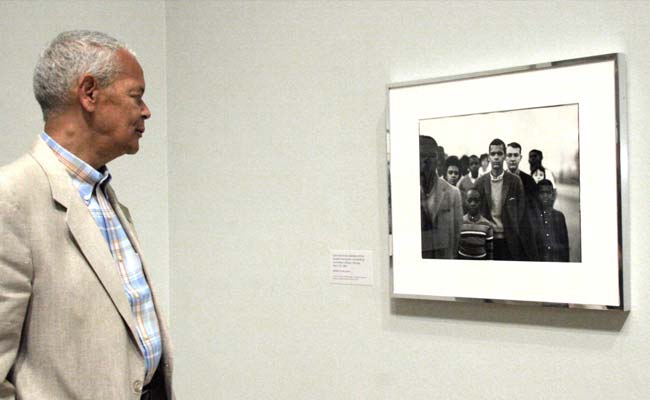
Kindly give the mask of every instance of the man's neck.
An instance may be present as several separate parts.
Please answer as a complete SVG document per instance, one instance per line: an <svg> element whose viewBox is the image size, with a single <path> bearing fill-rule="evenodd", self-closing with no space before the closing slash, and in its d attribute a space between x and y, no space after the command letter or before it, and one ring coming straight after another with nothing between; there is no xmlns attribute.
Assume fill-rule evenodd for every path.
<svg viewBox="0 0 650 400"><path fill-rule="evenodd" d="M94 168L98 170L111 160L104 160L96 150L100 147L92 140L93 136L89 130L81 128L79 124L76 124L74 119L69 117L60 116L48 119L45 124L44 131L54 140L68 151Z"/></svg>

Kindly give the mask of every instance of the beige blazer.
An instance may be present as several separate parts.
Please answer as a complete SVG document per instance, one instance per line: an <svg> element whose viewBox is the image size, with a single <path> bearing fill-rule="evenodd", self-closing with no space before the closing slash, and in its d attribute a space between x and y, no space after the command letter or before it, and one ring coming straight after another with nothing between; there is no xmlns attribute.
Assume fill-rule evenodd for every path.
<svg viewBox="0 0 650 400"><path fill-rule="evenodd" d="M44 142L38 138L30 153L0 170L0 399L47 400L139 399L144 377L144 358L138 345L134 319L118 273L106 242L63 166ZM163 374L168 399L173 399L171 346L168 333L129 212L117 199L109 186L107 196L136 250L141 256L145 275L152 289L162 337L163 353L159 368Z"/></svg>

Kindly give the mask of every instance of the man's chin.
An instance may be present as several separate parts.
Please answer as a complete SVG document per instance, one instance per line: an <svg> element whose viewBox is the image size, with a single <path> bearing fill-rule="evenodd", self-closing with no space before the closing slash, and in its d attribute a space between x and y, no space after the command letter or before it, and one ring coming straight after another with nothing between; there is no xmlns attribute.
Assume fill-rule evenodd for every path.
<svg viewBox="0 0 650 400"><path fill-rule="evenodd" d="M131 155L136 154L139 150L139 143L136 142L135 144L130 146L127 148L125 153Z"/></svg>

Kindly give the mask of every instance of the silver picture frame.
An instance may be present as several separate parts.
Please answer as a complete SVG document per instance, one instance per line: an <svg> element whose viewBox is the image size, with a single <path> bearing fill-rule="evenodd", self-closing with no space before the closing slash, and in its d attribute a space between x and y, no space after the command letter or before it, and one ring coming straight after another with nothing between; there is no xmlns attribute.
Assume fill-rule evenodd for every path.
<svg viewBox="0 0 650 400"><path fill-rule="evenodd" d="M390 293L393 298L509 304L624 311L630 311L629 276L628 158L625 99L625 61L622 53L614 53L430 79L387 84L386 128L389 198ZM557 176L553 182L553 208L565 217L570 258L556 259L545 249L544 232L556 232L541 226L546 208L535 202L538 193L531 194L529 220L516 229L495 225L491 219L495 212L482 216L489 220L495 238L511 237L525 224L531 236L520 235L523 253L507 251L506 260L471 260L458 258L458 241L475 244L465 234L460 240L458 229L442 229L451 220L458 227L457 194L453 188L437 197L431 196L431 203L440 202L444 209L450 201L451 219L423 212L424 196L421 152L423 136L433 137L437 145L438 160L452 155L488 153L492 139L502 139L504 145L521 143L520 150L524 164L529 150L540 148L551 165L546 176ZM429 233L426 229L438 232L433 252L425 249ZM438 161L438 179L445 182L446 166ZM481 204L495 204L496 199L481 192ZM526 245L539 248L539 252L528 254ZM467 206L462 195L461 207ZM427 222L436 228L425 228Z"/></svg>

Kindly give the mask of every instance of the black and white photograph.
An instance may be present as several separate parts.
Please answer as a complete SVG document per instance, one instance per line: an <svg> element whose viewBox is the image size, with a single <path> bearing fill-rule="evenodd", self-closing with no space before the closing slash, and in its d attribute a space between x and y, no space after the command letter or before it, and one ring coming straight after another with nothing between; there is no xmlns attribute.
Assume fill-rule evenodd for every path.
<svg viewBox="0 0 650 400"><path fill-rule="evenodd" d="M393 84L388 85L388 148L392 295L396 297L456 301L466 299L495 300L531 304L553 304L571 308L626 309L629 295L622 232L627 216L625 207L626 169L622 161L626 138L621 128L625 126L623 72L620 54L603 55Z"/></svg>
<svg viewBox="0 0 650 400"><path fill-rule="evenodd" d="M426 119L419 121L420 203L423 258L444 259L521 261L581 262L580 211L579 125L577 104L555 106Z"/></svg>

